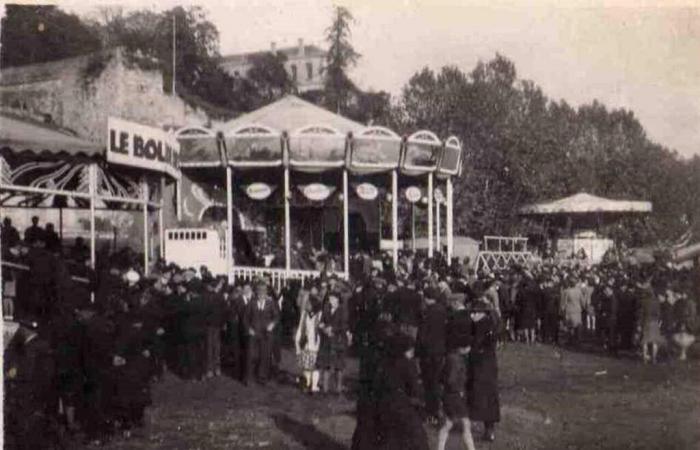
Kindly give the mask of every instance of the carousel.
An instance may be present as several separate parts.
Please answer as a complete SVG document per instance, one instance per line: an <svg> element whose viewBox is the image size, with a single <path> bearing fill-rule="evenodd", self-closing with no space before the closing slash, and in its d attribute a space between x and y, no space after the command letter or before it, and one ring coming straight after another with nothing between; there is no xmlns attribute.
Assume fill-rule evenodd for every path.
<svg viewBox="0 0 700 450"><path fill-rule="evenodd" d="M305 252L322 251L337 258L325 269L345 278L349 277L350 252L357 249L387 250L396 265L402 243L399 239L400 209L404 234L415 238L416 220L423 219L425 232L429 237L428 256L444 248L447 257L451 258L453 247L453 177L460 175L462 151L459 140L453 136L443 140L430 130L419 130L405 138L384 127L363 125L290 95L274 103L230 121L217 130L201 127L187 127L174 131L181 148L179 168L182 174L176 185L177 226L165 230L165 259L189 267L207 266L213 272L227 274L229 278L265 275L279 283L318 276L320 268L303 265Z"/></svg>
<svg viewBox="0 0 700 450"><path fill-rule="evenodd" d="M583 192L571 196L552 201L523 206L519 212L521 216L540 222L547 235L553 235L552 244L548 239L547 244L548 249L545 253L550 254L554 253L557 259L563 260L572 259L584 259L593 264L600 263L607 251L615 246L614 240L603 235L600 230L615 224L625 218L648 215L652 210L652 202L632 200L619 200L600 197Z"/></svg>
<svg viewBox="0 0 700 450"><path fill-rule="evenodd" d="M49 213L58 218L58 232L62 242L64 238L64 222L73 226L79 222L83 227L79 232L88 236L89 262L95 267L97 248L100 243L107 245L111 244L111 231L105 242L101 242L97 222L107 214L136 217L121 233L130 237L135 237L143 256L143 265L146 275L156 258L162 256L163 250L165 196L168 188L179 175L177 164L179 145L170 134L160 129L109 117L105 142L93 142L80 138L71 131L4 111L0 116L0 205L3 217L21 216L23 211L46 218ZM11 270L29 270L26 266L3 260L1 267Z"/></svg>

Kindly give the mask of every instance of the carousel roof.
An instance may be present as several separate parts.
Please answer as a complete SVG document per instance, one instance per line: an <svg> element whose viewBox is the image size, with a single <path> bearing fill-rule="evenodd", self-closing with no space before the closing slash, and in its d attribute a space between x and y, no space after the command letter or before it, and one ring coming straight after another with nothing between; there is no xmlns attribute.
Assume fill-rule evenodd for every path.
<svg viewBox="0 0 700 450"><path fill-rule="evenodd" d="M652 211L652 206L651 202L643 201L619 200L610 199L596 196L583 192L554 201L528 205L521 208L520 213L524 215L572 214L583 213L647 213Z"/></svg>
<svg viewBox="0 0 700 450"><path fill-rule="evenodd" d="M214 130L197 127L182 128L175 133L181 145L180 167L187 168L215 167L229 165L238 168L262 168L286 166L298 171L315 173L344 167L356 174L368 174L384 172L399 168L403 174L418 175L434 172L439 177L459 175L462 163L460 142L454 135L443 141L429 130L419 130L404 139L390 129L376 126L366 126L291 95L287 95L278 101L223 124L218 133Z"/></svg>
<svg viewBox="0 0 700 450"><path fill-rule="evenodd" d="M336 129L345 135L349 132L357 133L364 129L364 125L322 108L293 95L287 95L281 99L264 107L241 116L224 124L224 130L232 130L252 124L261 125L277 130L291 132L311 124L321 124Z"/></svg>
<svg viewBox="0 0 700 450"><path fill-rule="evenodd" d="M104 146L80 138L65 131L48 125L9 115L3 113L0 117L0 148L9 148L18 153L23 152L29 152L39 155L43 154L88 157L103 156Z"/></svg>

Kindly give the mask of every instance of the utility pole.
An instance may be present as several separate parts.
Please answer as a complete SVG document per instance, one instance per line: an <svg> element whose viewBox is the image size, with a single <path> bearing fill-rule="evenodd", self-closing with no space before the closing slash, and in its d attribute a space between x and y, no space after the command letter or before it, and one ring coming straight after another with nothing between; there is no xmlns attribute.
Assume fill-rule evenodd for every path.
<svg viewBox="0 0 700 450"><path fill-rule="evenodd" d="M172 95L175 95L176 91L175 92L176 78L176 16L173 12L172 35L172 91Z"/></svg>

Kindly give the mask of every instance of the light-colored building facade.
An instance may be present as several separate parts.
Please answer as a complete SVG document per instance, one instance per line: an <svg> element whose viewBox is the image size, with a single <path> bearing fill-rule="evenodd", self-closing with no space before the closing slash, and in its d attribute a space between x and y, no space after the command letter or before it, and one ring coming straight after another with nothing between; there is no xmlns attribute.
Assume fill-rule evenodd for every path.
<svg viewBox="0 0 700 450"><path fill-rule="evenodd" d="M328 52L314 45L305 45L302 39L298 39L298 46L277 48L275 42L271 43L269 52L285 54L286 58L285 67L290 78L296 85L300 93L312 90L319 90L323 88L324 83L326 56ZM227 55L222 57L221 64L222 68L234 77L245 77L252 64L252 57L264 54L262 51L248 53Z"/></svg>

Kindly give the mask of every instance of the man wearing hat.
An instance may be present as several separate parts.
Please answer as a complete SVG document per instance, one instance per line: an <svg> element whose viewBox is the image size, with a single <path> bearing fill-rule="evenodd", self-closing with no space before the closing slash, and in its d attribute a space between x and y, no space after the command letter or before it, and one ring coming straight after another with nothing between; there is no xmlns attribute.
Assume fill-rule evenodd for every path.
<svg viewBox="0 0 700 450"><path fill-rule="evenodd" d="M266 283L261 279L255 283L255 296L248 307L247 318L248 333L250 341L250 350L247 363L246 384L250 381L255 373L258 382L265 384L269 379L272 361L272 356L274 333L275 328L279 319L279 311L277 305L268 294Z"/></svg>
<svg viewBox="0 0 700 450"><path fill-rule="evenodd" d="M58 445L59 439L56 415L58 404L55 392L55 364L48 340L39 334L36 322L5 322L4 327L14 330L13 336L6 335L3 361L4 381L4 448L23 448L30 449L51 448Z"/></svg>
<svg viewBox="0 0 700 450"><path fill-rule="evenodd" d="M446 328L448 316L446 307L437 300L442 295L438 290L430 287L424 290L424 297L425 309L418 328L416 350L420 362L421 374L424 389L426 409L429 421L437 422L439 406L439 376L442 370L446 349Z"/></svg>

